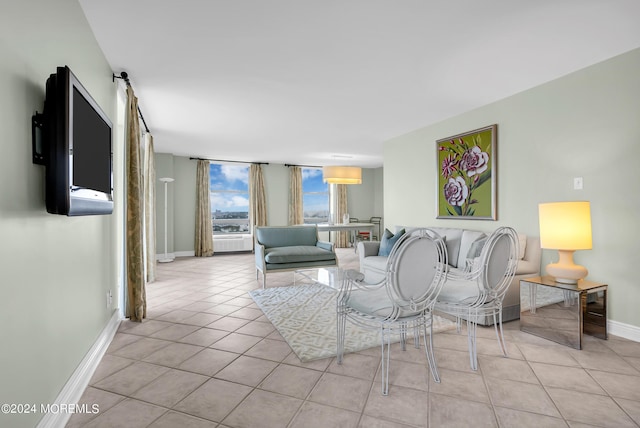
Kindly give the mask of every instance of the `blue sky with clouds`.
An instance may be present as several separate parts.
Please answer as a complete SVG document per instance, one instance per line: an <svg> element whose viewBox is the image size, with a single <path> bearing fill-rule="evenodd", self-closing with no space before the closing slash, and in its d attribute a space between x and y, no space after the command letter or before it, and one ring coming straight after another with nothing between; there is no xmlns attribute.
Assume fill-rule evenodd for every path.
<svg viewBox="0 0 640 428"><path fill-rule="evenodd" d="M212 164L210 166L211 207L213 211L218 210L228 212L240 211L248 212L249 203L248 186L249 165ZM303 168L303 192L328 192L328 185L322 181L322 169ZM328 194L304 194L303 201L305 211L311 211L328 210Z"/></svg>
<svg viewBox="0 0 640 428"><path fill-rule="evenodd" d="M228 212L248 212L249 203L248 194L248 175L249 165L244 165L210 164L210 194L212 211L218 210ZM215 192L222 190L226 192Z"/></svg>

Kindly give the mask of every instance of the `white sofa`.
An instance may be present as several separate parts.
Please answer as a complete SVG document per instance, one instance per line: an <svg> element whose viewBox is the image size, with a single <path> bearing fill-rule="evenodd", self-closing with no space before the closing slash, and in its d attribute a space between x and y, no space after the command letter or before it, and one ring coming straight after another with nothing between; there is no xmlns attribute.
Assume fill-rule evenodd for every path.
<svg viewBox="0 0 640 428"><path fill-rule="evenodd" d="M508 289L503 302L503 322L520 318L520 290L519 281L524 278L539 276L541 255L540 241L538 237L519 234L520 242L520 253L521 257L517 267L516 273ZM431 229L445 238L450 266L455 269L464 269L473 242L486 236L484 232L466 229L432 227ZM364 274L366 283L375 283L384 279L387 256L378 256L380 242L360 241L357 248L360 264L360 271ZM492 325L493 321L492 316L478 321L479 324ZM416 228L410 227L396 227L396 233L403 228L408 232Z"/></svg>

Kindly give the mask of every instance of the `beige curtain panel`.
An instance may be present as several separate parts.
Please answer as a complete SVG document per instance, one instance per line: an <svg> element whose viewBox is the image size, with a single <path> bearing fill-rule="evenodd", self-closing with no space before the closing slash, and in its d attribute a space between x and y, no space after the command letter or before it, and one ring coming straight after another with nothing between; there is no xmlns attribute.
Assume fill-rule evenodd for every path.
<svg viewBox="0 0 640 428"><path fill-rule="evenodd" d="M267 226L267 219L266 200L262 168L260 164L251 164L249 171L249 178L250 216L251 226Z"/></svg>
<svg viewBox="0 0 640 428"><path fill-rule="evenodd" d="M144 209L145 217L145 253L146 275L146 281L151 282L155 281L156 254L156 176L153 137L148 132L145 136L144 147L144 187L145 205Z"/></svg>
<svg viewBox="0 0 640 428"><path fill-rule="evenodd" d="M140 147L140 131L138 115L138 101L134 94L133 89L129 86L127 90L127 106L126 173L127 206L126 225L126 257L127 279L127 299L126 316L132 321L141 322L146 316L146 296L144 272L145 268L143 241L144 201Z"/></svg>
<svg viewBox="0 0 640 428"><path fill-rule="evenodd" d="M295 166L290 167L290 179L289 202L289 225L298 225L304 223L303 206L302 172L302 168Z"/></svg>
<svg viewBox="0 0 640 428"><path fill-rule="evenodd" d="M210 165L209 161L203 160L198 160L197 165L197 169L196 186L197 190L196 201L196 217L195 221L196 225L195 236L195 256L200 257L208 257L214 254L210 196Z"/></svg>
<svg viewBox="0 0 640 428"><path fill-rule="evenodd" d="M336 217L335 221L338 223L342 223L344 214L348 213L347 190L347 185L343 184L336 184ZM345 248L349 246L349 232L343 231L341 232L337 232L336 243L336 248Z"/></svg>

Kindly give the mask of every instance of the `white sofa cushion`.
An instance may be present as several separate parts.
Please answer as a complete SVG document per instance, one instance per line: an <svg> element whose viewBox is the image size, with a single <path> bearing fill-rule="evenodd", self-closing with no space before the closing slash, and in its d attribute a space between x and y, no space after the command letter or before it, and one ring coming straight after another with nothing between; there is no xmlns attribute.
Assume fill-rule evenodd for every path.
<svg viewBox="0 0 640 428"><path fill-rule="evenodd" d="M463 232L463 229L449 228L430 228L441 236L446 238L446 245L448 257L449 265L453 267L458 267L459 254Z"/></svg>
<svg viewBox="0 0 640 428"><path fill-rule="evenodd" d="M526 249L527 241L527 235L523 234L518 234L519 244L519 260L521 260L524 258Z"/></svg>
<svg viewBox="0 0 640 428"><path fill-rule="evenodd" d="M456 267L463 268L466 266L467 259L469 259L469 253L471 249L475 242L487 237L487 236L484 232L469 230L464 229L462 234L459 251L457 263ZM472 259L480 256L480 253L471 257ZM481 250L483 246L479 246L479 250Z"/></svg>
<svg viewBox="0 0 640 428"><path fill-rule="evenodd" d="M525 260L523 259L518 261L518 262L515 274L517 275L530 274L539 274L540 270L540 265L539 260L532 261L530 260Z"/></svg>
<svg viewBox="0 0 640 428"><path fill-rule="evenodd" d="M459 255L464 229L454 228L448 228L432 227L434 228L429 228L445 238L449 265L453 267L458 267L460 257ZM405 227L397 226L396 230L404 228L407 234L418 228L412 227ZM466 252L463 261L463 267L466 260Z"/></svg>

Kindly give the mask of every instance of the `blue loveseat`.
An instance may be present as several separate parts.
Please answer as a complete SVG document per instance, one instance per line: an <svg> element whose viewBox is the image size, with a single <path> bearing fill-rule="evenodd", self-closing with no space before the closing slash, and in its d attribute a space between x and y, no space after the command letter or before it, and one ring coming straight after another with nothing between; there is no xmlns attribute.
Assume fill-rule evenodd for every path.
<svg viewBox="0 0 640 428"><path fill-rule="evenodd" d="M336 254L334 250L334 244L318 240L318 233L316 225L306 226L267 226L255 228L255 244L256 278L258 278L258 273L262 272L263 282L263 289L266 285L266 273L276 271L288 271L307 268L334 266L338 264Z"/></svg>

